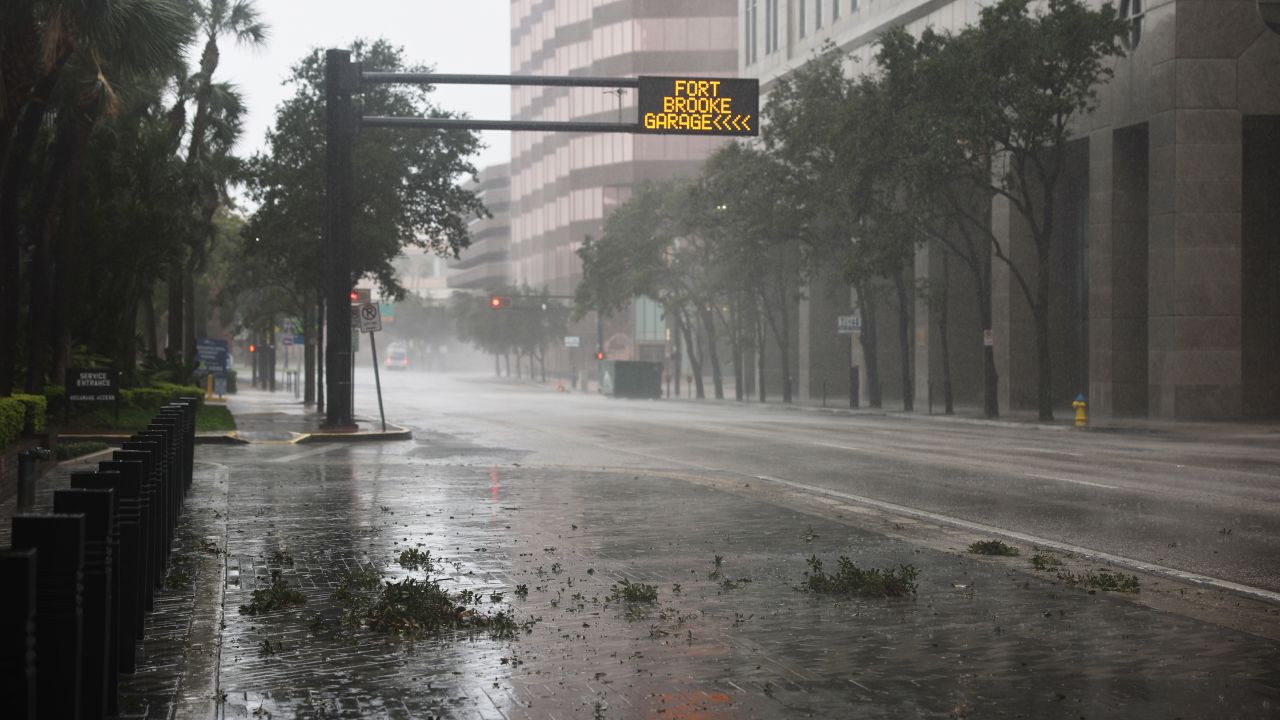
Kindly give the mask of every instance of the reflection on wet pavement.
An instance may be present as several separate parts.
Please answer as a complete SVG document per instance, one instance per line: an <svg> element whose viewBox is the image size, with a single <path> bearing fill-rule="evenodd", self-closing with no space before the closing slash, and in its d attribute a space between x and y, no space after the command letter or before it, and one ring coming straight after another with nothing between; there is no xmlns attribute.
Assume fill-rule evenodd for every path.
<svg viewBox="0 0 1280 720"><path fill-rule="evenodd" d="M527 467L498 450L404 444L337 448L275 464L269 461L298 451L283 445L201 449L202 456L230 467L226 533L225 618L219 680L226 717L552 718L995 717L1275 717L1280 710L1280 650L1274 642L1053 583L1025 571L1026 557L1000 563L928 550L856 528L856 519L831 519L659 475ZM535 619L531 632L512 642L460 635L410 642L343 627L333 592L343 571L379 567L393 580L408 574L394 559L407 548L421 548L446 561L431 575L452 591L475 590L483 608L512 607L520 620ZM920 570L918 594L913 598L836 600L801 593L807 557L833 560L843 554L865 568L912 564ZM306 606L259 617L237 613L255 589L269 585L273 570L306 595ZM649 605L608 599L622 581L655 585L659 599Z"/></svg>

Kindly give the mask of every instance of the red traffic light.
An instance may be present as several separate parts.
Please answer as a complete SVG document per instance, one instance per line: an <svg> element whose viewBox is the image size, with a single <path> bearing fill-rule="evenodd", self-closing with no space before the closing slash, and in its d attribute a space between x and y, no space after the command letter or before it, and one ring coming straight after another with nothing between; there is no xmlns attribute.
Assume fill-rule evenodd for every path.
<svg viewBox="0 0 1280 720"><path fill-rule="evenodd" d="M256 345L254 344L250 344L248 349L250 353L256 353Z"/></svg>
<svg viewBox="0 0 1280 720"><path fill-rule="evenodd" d="M594 357L598 360L604 360L606 357L605 353L602 351L598 351Z"/></svg>
<svg viewBox="0 0 1280 720"><path fill-rule="evenodd" d="M512 298L509 296L491 295L489 302L491 308L498 309L507 308L511 307L512 302Z"/></svg>
<svg viewBox="0 0 1280 720"><path fill-rule="evenodd" d="M353 290L349 294L350 299L353 303L358 301L359 295L357 291Z"/></svg>

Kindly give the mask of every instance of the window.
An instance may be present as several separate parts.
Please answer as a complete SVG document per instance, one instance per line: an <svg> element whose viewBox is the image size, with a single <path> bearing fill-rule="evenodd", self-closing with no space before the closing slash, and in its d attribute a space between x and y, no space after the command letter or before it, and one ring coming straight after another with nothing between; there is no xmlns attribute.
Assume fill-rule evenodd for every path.
<svg viewBox="0 0 1280 720"><path fill-rule="evenodd" d="M840 18L840 0L832 0L833 16L833 23Z"/></svg>
<svg viewBox="0 0 1280 720"><path fill-rule="evenodd" d="M855 13L859 10L860 4L860 0L851 0L851 13Z"/></svg>
<svg viewBox="0 0 1280 720"><path fill-rule="evenodd" d="M758 0L746 0L746 8L744 16L745 31L743 51L746 65L755 64L757 57L757 16Z"/></svg>
<svg viewBox="0 0 1280 720"><path fill-rule="evenodd" d="M798 34L801 39L806 36L806 12L808 0L801 0L798 6Z"/></svg>
<svg viewBox="0 0 1280 720"><path fill-rule="evenodd" d="M820 29L822 26L822 0L814 0L815 29ZM838 0L834 0L832 1L838 2Z"/></svg>
<svg viewBox="0 0 1280 720"><path fill-rule="evenodd" d="M1121 0L1119 14L1121 18L1128 21L1130 26L1129 32L1124 39L1124 44L1127 50L1134 50L1141 41L1143 25L1145 14L1144 0Z"/></svg>

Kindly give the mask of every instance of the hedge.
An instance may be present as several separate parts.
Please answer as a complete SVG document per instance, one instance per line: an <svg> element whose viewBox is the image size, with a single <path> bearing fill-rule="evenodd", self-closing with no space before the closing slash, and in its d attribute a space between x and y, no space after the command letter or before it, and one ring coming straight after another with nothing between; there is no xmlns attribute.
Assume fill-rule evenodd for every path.
<svg viewBox="0 0 1280 720"><path fill-rule="evenodd" d="M136 408L144 410L157 410L164 405L177 400L184 396L193 396L199 399L199 403L203 405L204 391L193 385L181 385L163 382L159 382L151 387L120 390L121 408ZM64 386L51 385L46 387L44 398L47 404L46 411L60 418L65 410L66 395ZM112 407L106 403L79 403L73 408L77 413L89 410L91 406Z"/></svg>
<svg viewBox="0 0 1280 720"><path fill-rule="evenodd" d="M46 420L48 405L48 399L43 396L15 393L10 397L23 403L25 411L24 424L29 420L33 432L43 432L46 426Z"/></svg>
<svg viewBox="0 0 1280 720"><path fill-rule="evenodd" d="M26 409L26 404L14 397L0 397L0 448L6 448L17 440L20 436L25 423Z"/></svg>

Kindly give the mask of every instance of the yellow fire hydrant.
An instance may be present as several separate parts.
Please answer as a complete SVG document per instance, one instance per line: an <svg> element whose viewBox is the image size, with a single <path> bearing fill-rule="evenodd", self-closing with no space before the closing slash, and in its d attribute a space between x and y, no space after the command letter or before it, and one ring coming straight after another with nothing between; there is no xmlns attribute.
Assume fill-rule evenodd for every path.
<svg viewBox="0 0 1280 720"><path fill-rule="evenodd" d="M1076 427L1081 428L1087 426L1087 403L1082 393L1077 396L1073 404L1075 411L1075 423Z"/></svg>

